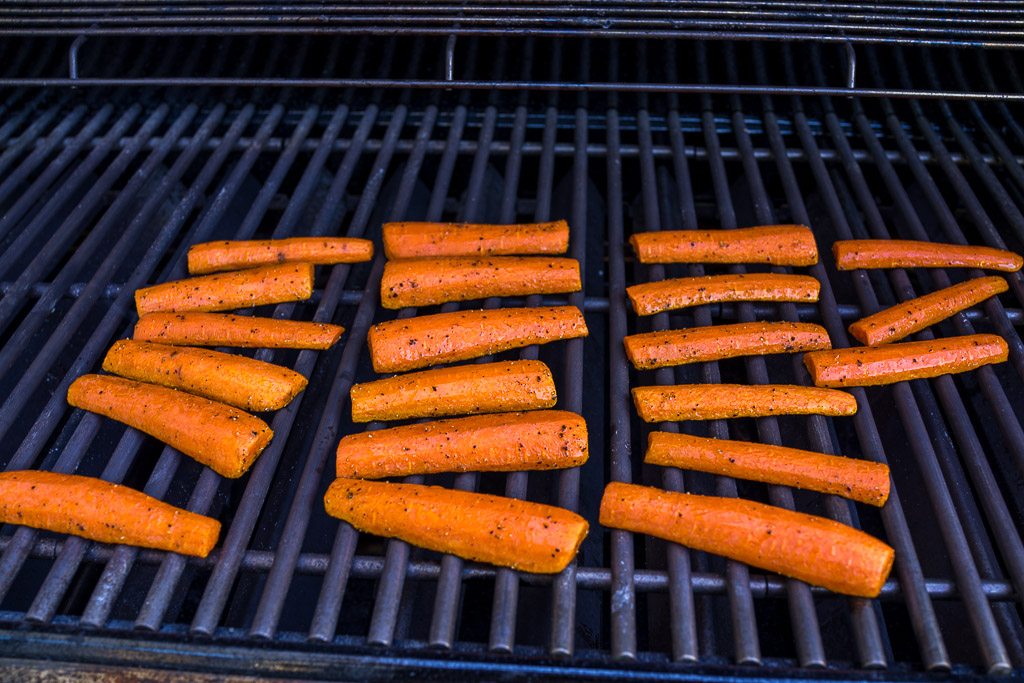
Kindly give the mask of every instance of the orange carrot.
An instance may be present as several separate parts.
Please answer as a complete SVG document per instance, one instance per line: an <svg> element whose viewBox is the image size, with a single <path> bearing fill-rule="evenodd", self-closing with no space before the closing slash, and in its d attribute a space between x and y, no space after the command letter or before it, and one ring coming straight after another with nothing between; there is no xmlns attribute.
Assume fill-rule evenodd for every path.
<svg viewBox="0 0 1024 683"><path fill-rule="evenodd" d="M133 338L143 341L154 341L172 345L221 346L259 348L328 349L338 341L344 331L343 327L329 324L227 314L190 312L192 313L152 313L142 316L134 328Z"/></svg>
<svg viewBox="0 0 1024 683"><path fill-rule="evenodd" d="M221 526L217 520L172 506L137 490L86 476L60 474L46 471L11 471L0 473L0 522L23 525L39 529L75 535L103 543L116 543L170 551L186 555L206 557L216 544Z"/></svg>
<svg viewBox="0 0 1024 683"><path fill-rule="evenodd" d="M374 369L378 374L413 370L433 365L470 359L528 345L586 336L588 332L582 313L574 306L536 308L508 308L492 310L459 311L384 322L371 327L368 334L368 342Z"/></svg>
<svg viewBox="0 0 1024 683"><path fill-rule="evenodd" d="M658 386L638 387L631 390L639 416L649 423L686 420L702 420L780 415L820 414L830 416L846 416L856 414L857 406L856 399L851 395L840 391L793 385L698 384L692 385Z"/></svg>
<svg viewBox="0 0 1024 683"><path fill-rule="evenodd" d="M557 573L564 569L575 556L590 526L582 517L565 509L521 500L431 486L391 483L339 478L329 488L325 497L327 513L347 522L360 531L380 536L398 538L413 545L464 558L536 573Z"/></svg>
<svg viewBox="0 0 1024 683"><path fill-rule="evenodd" d="M306 300L313 294L313 264L304 263L268 266L223 274L209 275L164 283L137 290L134 296L139 315L156 312L205 311L218 311L269 304Z"/></svg>
<svg viewBox="0 0 1024 683"><path fill-rule="evenodd" d="M342 438L337 450L337 477L374 479L385 477L442 472L543 470L573 467L586 463L588 449L586 424L582 417L572 412L551 410L476 416L403 426L351 435Z"/></svg>
<svg viewBox="0 0 1024 683"><path fill-rule="evenodd" d="M745 500L670 492L643 486L613 482L606 487L600 508L600 523L605 526L659 537L691 548L724 556L763 569L772 571L844 594L872 598L878 595L892 568L894 549L864 532L831 520Z"/></svg>
<svg viewBox="0 0 1024 683"><path fill-rule="evenodd" d="M552 408L556 401L556 393L551 372L542 361L525 360L433 369L355 385L350 390L353 422L397 420L421 417L434 417Z"/></svg>
<svg viewBox="0 0 1024 683"><path fill-rule="evenodd" d="M817 248L810 228L799 225L775 225L730 230L680 231L657 231L636 233L631 236L630 241L641 263L740 263L771 264L779 266L809 266L817 263Z"/></svg>
<svg viewBox="0 0 1024 683"><path fill-rule="evenodd" d="M411 306L425 306L455 301L469 300L497 296L518 296L574 292L581 289L579 265L576 259L531 257L497 256L488 258L448 257L391 261L386 263L381 283L381 300L384 308L395 309Z"/></svg>
<svg viewBox="0 0 1024 683"><path fill-rule="evenodd" d="M751 273L678 278L629 286L626 291L634 310L638 315L645 316L692 306L720 302L759 301L804 302L817 302L819 297L820 283L812 276L769 273Z"/></svg>
<svg viewBox="0 0 1024 683"><path fill-rule="evenodd" d="M373 243L369 240L353 238L329 237L300 237L295 238L268 240L218 241L197 244L191 247L187 256L189 273L194 275L229 270L236 270L283 263L337 264L369 261L373 255Z"/></svg>
<svg viewBox="0 0 1024 683"><path fill-rule="evenodd" d="M881 268L942 267L968 267L1013 272L1021 269L1024 259L1019 255L1009 251L980 246L935 243L922 241L877 239L838 241L833 244L833 253L838 270Z"/></svg>
<svg viewBox="0 0 1024 683"><path fill-rule="evenodd" d="M810 350L831 348L829 336L824 328L816 324L783 322L753 322L651 332L627 336L624 340L627 356L637 369L650 369L751 355L763 355L781 353L796 353Z"/></svg>
<svg viewBox="0 0 1024 683"><path fill-rule="evenodd" d="M650 433L644 463L687 469L773 484L778 484L837 495L881 507L888 499L890 483L888 465L863 460L834 456L779 446L709 438L655 431Z"/></svg>
<svg viewBox="0 0 1024 683"><path fill-rule="evenodd" d="M864 345L874 346L896 341L939 322L996 294L1007 291L1008 285L1002 277L993 276L971 280L901 303L857 321L849 326L850 334Z"/></svg>
<svg viewBox="0 0 1024 683"><path fill-rule="evenodd" d="M115 377L96 375L83 375L72 383L68 391L68 402L73 406L109 417L151 435L228 478L236 478L244 474L270 441L273 433L267 424L254 416L229 406L172 389Z"/></svg>
<svg viewBox="0 0 1024 683"><path fill-rule="evenodd" d="M553 222L534 224L495 225L417 222L396 222L383 224L383 241L386 257L391 259L444 256L563 254L568 248L569 228L565 219Z"/></svg>
<svg viewBox="0 0 1024 683"><path fill-rule="evenodd" d="M202 349L174 346L129 340L119 340L110 348L103 362L103 369L129 379L157 384L186 392L250 411L264 411L282 409L307 386L307 380L302 375L287 368L245 357Z"/></svg>
<svg viewBox="0 0 1024 683"><path fill-rule="evenodd" d="M906 380L931 377L968 371L984 365L1007 361L1009 347L1000 336L987 334L976 334L935 340L898 343L875 347L864 347L812 352L804 355L804 363L817 387L839 387L884 385Z"/></svg>

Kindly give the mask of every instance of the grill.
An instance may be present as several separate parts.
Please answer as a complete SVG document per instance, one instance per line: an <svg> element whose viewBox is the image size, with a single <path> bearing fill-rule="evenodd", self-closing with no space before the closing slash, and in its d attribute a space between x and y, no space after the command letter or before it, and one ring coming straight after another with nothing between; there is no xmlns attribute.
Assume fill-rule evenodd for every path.
<svg viewBox="0 0 1024 683"><path fill-rule="evenodd" d="M659 425L659 429L775 443L890 463L894 493L880 512L831 497L640 464L647 433L628 399L630 386L701 382L810 383L798 357L753 358L637 373L627 364L620 339L631 332L764 319L821 322L837 347L849 345L845 325L869 312L978 274L953 270L838 273L827 250L836 238L895 237L1024 249L1024 130L1020 125L1020 2L846 3L525 3L513 10L478 1L262 6L245 2L73 2L11 3L0 15L5 67L0 74L0 436L4 469L34 468L101 476L223 521L222 541L206 560L109 545L11 526L0 532L0 652L9 675L183 672L191 680L229 676L324 679L874 678L976 677L1024 672L1024 544L1022 277L1012 273L1009 292L938 326L938 336L995 331L1010 345L1010 362L958 376L853 391L861 408L854 418L789 417ZM304 394L269 420L276 437L246 477L232 482L131 429L66 406L66 389L134 324L133 290L185 275L184 250L200 240L319 235L378 236L384 220L543 221L565 217L572 228L570 255L580 260L586 291L566 297L488 300L481 306L573 304L585 310L590 337L500 355L545 360L555 373L560 408L583 413L591 433L590 462L565 472L433 476L419 481L525 498L577 510L593 525L575 564L553 578L497 569L362 535L326 516L322 503L338 438L353 431L347 398L351 384L374 378L364 349L368 326L394 316L377 305L383 261L324 269L310 302L269 307L259 314L344 324L343 342L327 352L259 350L254 357L292 367L311 379ZM877 601L845 598L714 556L596 525L600 492L612 480L760 500L859 526L896 547L897 566ZM713 305L639 320L626 305L627 284L704 273L702 267L639 265L624 242L635 231L749 226L779 222L813 225L823 261L808 271L823 283L819 305Z"/></svg>

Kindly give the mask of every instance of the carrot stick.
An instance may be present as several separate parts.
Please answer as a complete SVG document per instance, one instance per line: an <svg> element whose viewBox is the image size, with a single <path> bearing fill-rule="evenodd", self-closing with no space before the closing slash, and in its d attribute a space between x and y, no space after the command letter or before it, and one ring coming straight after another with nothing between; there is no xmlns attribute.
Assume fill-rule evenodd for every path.
<svg viewBox="0 0 1024 683"><path fill-rule="evenodd" d="M575 413L551 410L476 416L403 426L351 435L342 438L337 450L337 477L374 479L385 477L442 472L543 470L573 467L584 464L588 456L586 421Z"/></svg>
<svg viewBox="0 0 1024 683"><path fill-rule="evenodd" d="M700 471L743 479L789 486L837 495L880 507L886 502L889 494L889 469L887 465L858 459L834 456L779 446L709 438L657 431L650 433L644 463Z"/></svg>
<svg viewBox="0 0 1024 683"><path fill-rule="evenodd" d="M582 313L574 306L536 308L507 308L492 310L458 311L385 322L372 326L367 335L374 370L379 373L407 371L433 365L470 359L528 345L586 336L588 332Z"/></svg>
<svg viewBox="0 0 1024 683"><path fill-rule="evenodd" d="M896 341L939 322L996 294L1007 291L1008 285L1002 277L993 276L970 280L896 305L852 323L849 327L850 334L864 345L874 346Z"/></svg>
<svg viewBox="0 0 1024 683"><path fill-rule="evenodd" d="M535 573L556 573L564 569L575 556L590 526L582 517L565 509L521 500L424 485L391 483L339 478L329 487L324 502L328 514L347 522L360 531L380 536L397 538L419 547L455 555L471 561L478 561Z"/></svg>
<svg viewBox="0 0 1024 683"><path fill-rule="evenodd" d="M630 241L641 263L742 263L771 264L781 266L808 266L817 263L817 248L810 228L799 225L775 225L730 230L682 231L656 231L636 233L631 236Z"/></svg>
<svg viewBox="0 0 1024 683"><path fill-rule="evenodd" d="M550 369L541 361L526 360L433 369L355 385L350 390L353 422L397 420L422 417L436 417L552 408L556 401L556 393Z"/></svg>
<svg viewBox="0 0 1024 683"><path fill-rule="evenodd" d="M313 264L304 263L268 266L229 273L202 276L164 283L137 290L134 296L139 315L156 312L205 311L218 311L269 304L306 300L313 294Z"/></svg>
<svg viewBox="0 0 1024 683"><path fill-rule="evenodd" d="M878 239L836 241L833 245L833 253L838 270L881 268L942 267L968 267L1013 272L1021 269L1024 259L1019 255L1009 251L980 246L935 243L922 241Z"/></svg>
<svg viewBox="0 0 1024 683"><path fill-rule="evenodd" d="M488 258L446 257L392 261L386 263L381 283L381 297L384 308L395 309L411 306L425 306L455 301L478 299L497 296L518 296L574 292L581 289L579 265L575 259L530 257L498 256Z"/></svg>
<svg viewBox="0 0 1024 683"><path fill-rule="evenodd" d="M387 259L445 256L557 254L567 252L569 239L569 228L565 219L553 222L532 224L494 225L420 222L393 222L383 224L383 243Z"/></svg>
<svg viewBox="0 0 1024 683"><path fill-rule="evenodd" d="M894 550L883 542L859 530L825 518L800 513L747 500L670 492L642 486L613 482L606 487L600 509L600 523L605 526L655 536L695 549L723 556L848 595L871 598L877 597L889 574L894 560Z"/></svg>
<svg viewBox="0 0 1024 683"><path fill-rule="evenodd" d="M20 525L79 536L103 543L117 543L169 551L191 556L206 557L216 544L221 526L217 520L172 506L137 490L90 477L42 471L11 471L0 473L0 522Z"/></svg>
<svg viewBox="0 0 1024 683"><path fill-rule="evenodd" d="M194 275L229 270L236 270L283 263L337 264L369 261L373 254L373 243L369 240L353 238L329 237L298 237L289 239L224 241L201 243L191 247L187 255L189 273Z"/></svg>
<svg viewBox="0 0 1024 683"><path fill-rule="evenodd" d="M804 363L817 387L871 386L889 384L901 381L964 372L985 365L1007 361L1009 347L1000 336L987 334L976 334L935 340L898 343L875 347L864 347L812 352L804 355Z"/></svg>
<svg viewBox="0 0 1024 683"><path fill-rule="evenodd" d="M174 346L129 340L118 340L109 350L103 362L103 369L129 379L156 384L183 391L249 411L264 411L282 409L307 386L307 380L302 375L287 368L245 357L202 349Z"/></svg>
<svg viewBox="0 0 1024 683"><path fill-rule="evenodd" d="M96 375L83 375L72 383L68 391L68 402L73 406L109 417L151 435L228 478L236 478L244 474L270 441L274 432L259 418L229 406L172 389L115 377Z"/></svg>
<svg viewBox="0 0 1024 683"><path fill-rule="evenodd" d="M829 416L846 416L855 414L857 409L856 399L851 395L840 391L793 385L698 384L692 385L658 386L638 387L631 390L639 416L645 421L651 423L686 420L701 420L782 415L819 414Z"/></svg>
<svg viewBox="0 0 1024 683"><path fill-rule="evenodd" d="M343 327L329 324L217 313L186 312L182 313L152 313L142 316L134 328L133 338L143 341L154 341L172 345L223 346L250 348L283 348L324 350L333 346L340 338L344 331Z"/></svg>
<svg viewBox="0 0 1024 683"><path fill-rule="evenodd" d="M626 291L635 312L641 316L653 315L665 311L711 303L749 301L818 302L820 283L812 276L769 273L751 273L678 278L629 286Z"/></svg>
<svg viewBox="0 0 1024 683"><path fill-rule="evenodd" d="M796 353L811 350L832 348L825 328L815 324L782 322L753 322L651 332L627 336L624 340L627 356L637 369L650 369L751 355L763 355L781 353Z"/></svg>

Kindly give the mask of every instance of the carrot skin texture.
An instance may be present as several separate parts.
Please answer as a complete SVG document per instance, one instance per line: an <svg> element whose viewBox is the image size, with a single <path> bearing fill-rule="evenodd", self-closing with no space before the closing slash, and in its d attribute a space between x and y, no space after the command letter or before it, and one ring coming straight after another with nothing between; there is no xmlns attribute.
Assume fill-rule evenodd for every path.
<svg viewBox="0 0 1024 683"><path fill-rule="evenodd" d="M470 359L528 345L586 336L588 332L582 313L574 306L535 308L508 308L493 310L459 311L384 322L370 328L367 338L374 370L379 373L391 373L418 369L433 365Z"/></svg>
<svg viewBox="0 0 1024 683"><path fill-rule="evenodd" d="M838 270L887 268L938 267L966 267L1013 272L1020 270L1024 262L1021 256L1009 251L980 246L935 243L922 241L865 239L837 241L833 244L833 254Z"/></svg>
<svg viewBox="0 0 1024 683"><path fill-rule="evenodd" d="M222 525L215 519L177 508L139 491L91 477L62 474L45 471L9 471L0 473L0 522L24 525L34 528L75 535L103 543L117 543L169 551L191 556L206 557L215 545Z"/></svg>
<svg viewBox="0 0 1024 683"><path fill-rule="evenodd" d="M183 313L150 313L141 317L134 328L133 339L157 342L171 345L200 346L226 346L242 348L284 348L326 350L337 343L344 331L343 327L329 324L217 313L187 312Z"/></svg>
<svg viewBox="0 0 1024 683"><path fill-rule="evenodd" d="M600 510L600 523L605 526L655 536L695 549L713 553L826 588L837 593L870 598L877 597L891 570L895 553L887 544L861 531L831 520L745 500L670 492L643 486L613 482L606 487Z"/></svg>
<svg viewBox="0 0 1024 683"><path fill-rule="evenodd" d="M164 442L228 478L236 478L244 474L270 441L273 433L269 426L257 417L223 404L172 389L110 376L83 375L72 383L68 391L68 402L73 406L111 418L140 430Z"/></svg>
<svg viewBox="0 0 1024 683"><path fill-rule="evenodd" d="M805 302L817 302L820 294L820 283L812 276L774 273L750 273L678 278L629 286L626 291L635 312L642 317L662 312L711 303L756 301Z"/></svg>
<svg viewBox="0 0 1024 683"><path fill-rule="evenodd" d="M588 441L585 420L575 413L551 410L465 417L355 434L342 438L337 450L337 477L370 479L441 472L542 470L575 467L587 461Z"/></svg>
<svg viewBox="0 0 1024 683"><path fill-rule="evenodd" d="M836 495L880 507L887 501L890 487L889 469L887 465L864 460L829 455L779 446L709 438L656 431L650 433L644 463L706 472L742 479L789 486Z"/></svg>
<svg viewBox="0 0 1024 683"><path fill-rule="evenodd" d="M579 265L575 259L534 257L498 256L481 258L465 257L445 257L387 261L381 283L381 300L384 308L397 309L500 296L524 296L532 294L550 294L576 292L581 289Z"/></svg>
<svg viewBox="0 0 1024 683"><path fill-rule="evenodd" d="M297 237L288 239L220 241L196 244L190 248L187 256L189 273L195 275L221 271L245 269L281 263L309 263L323 265L369 261L373 255L373 241L356 238L328 237Z"/></svg>
<svg viewBox="0 0 1024 683"><path fill-rule="evenodd" d="M193 311L209 312L304 300L311 297L313 289L313 265L306 263L268 266L212 275L207 275L164 283L137 290L134 295L139 316L149 313Z"/></svg>
<svg viewBox="0 0 1024 683"><path fill-rule="evenodd" d="M551 373L547 365L539 361L525 360L434 369L353 385L350 391L353 422L397 420L422 417L437 417L552 408L556 402L556 392Z"/></svg>
<svg viewBox="0 0 1024 683"><path fill-rule="evenodd" d="M447 256L563 254L568 250L569 228L565 219L548 223L499 225L417 222L392 222L383 224L383 241L386 258L394 259Z"/></svg>
<svg viewBox="0 0 1024 683"><path fill-rule="evenodd" d="M840 391L793 385L696 384L688 385L638 387L631 390L639 416L645 421L651 423L688 420L701 420L788 415L819 414L829 416L847 416L855 414L857 409L856 399L851 395Z"/></svg>
<svg viewBox="0 0 1024 683"><path fill-rule="evenodd" d="M937 323L990 297L1009 289L1004 278L996 276L970 280L896 305L852 323L849 327L850 334L864 345L873 346L894 342Z"/></svg>
<svg viewBox="0 0 1024 683"><path fill-rule="evenodd" d="M634 233L629 240L641 263L687 263L770 264L782 266L809 266L817 263L818 254L812 231L808 227L799 225L776 225L727 230L674 231L657 231Z"/></svg>
<svg viewBox="0 0 1024 683"><path fill-rule="evenodd" d="M325 497L327 513L347 522L360 531L380 536L398 538L416 546L451 554L473 561L478 561L535 573L556 573L562 571L575 556L589 526L585 519L565 509L521 500L431 486L391 483L339 478L329 488Z"/></svg>

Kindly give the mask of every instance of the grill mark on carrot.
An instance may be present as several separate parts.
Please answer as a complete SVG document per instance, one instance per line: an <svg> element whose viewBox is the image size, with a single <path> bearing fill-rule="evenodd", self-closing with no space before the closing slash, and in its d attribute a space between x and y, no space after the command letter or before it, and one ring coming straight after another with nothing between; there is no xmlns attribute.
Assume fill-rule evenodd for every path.
<svg viewBox="0 0 1024 683"><path fill-rule="evenodd" d="M817 250L812 231L808 227L799 225L775 225L729 230L677 231L657 231L634 233L629 240L641 263L688 263L771 264L781 266L809 266L817 263Z"/></svg>
<svg viewBox="0 0 1024 683"><path fill-rule="evenodd" d="M164 283L137 290L134 296L139 315L156 312L219 311L270 304L299 301L310 298L313 290L313 265L308 263L267 266L226 273L202 276Z"/></svg>
<svg viewBox="0 0 1024 683"><path fill-rule="evenodd" d="M651 423L687 420L700 420L788 415L819 414L829 416L846 416L856 414L857 400L851 395L841 391L794 385L697 384L692 385L658 386L638 387L631 390L638 413L643 420Z"/></svg>
<svg viewBox="0 0 1024 683"><path fill-rule="evenodd" d="M1012 272L1020 270L1024 261L1020 255L1012 252L988 247L906 240L867 239L838 241L833 244L833 253L838 270L881 268L942 267L967 267Z"/></svg>
<svg viewBox="0 0 1024 683"><path fill-rule="evenodd" d="M193 275L250 268L281 263L308 263L322 265L370 261L373 254L373 243L366 239L335 237L297 237L288 239L221 241L194 244L189 250L187 257L189 273Z"/></svg>
<svg viewBox="0 0 1024 683"><path fill-rule="evenodd" d="M185 312L181 313L150 313L141 317L134 328L133 338L142 341L153 341L171 345L216 346L226 346L242 348L281 348L325 350L337 343L344 331L343 327L330 324L218 313Z"/></svg>
<svg viewBox="0 0 1024 683"><path fill-rule="evenodd" d="M383 224L383 243L387 259L447 256L502 255L560 254L567 252L569 239L569 228L565 219L548 223L497 225L453 223L411 222L392 222Z"/></svg>
<svg viewBox="0 0 1024 683"><path fill-rule="evenodd" d="M642 317L662 312L711 303L753 301L818 302L821 284L812 276L773 273L703 276L671 279L629 286L626 291L635 312Z"/></svg>

